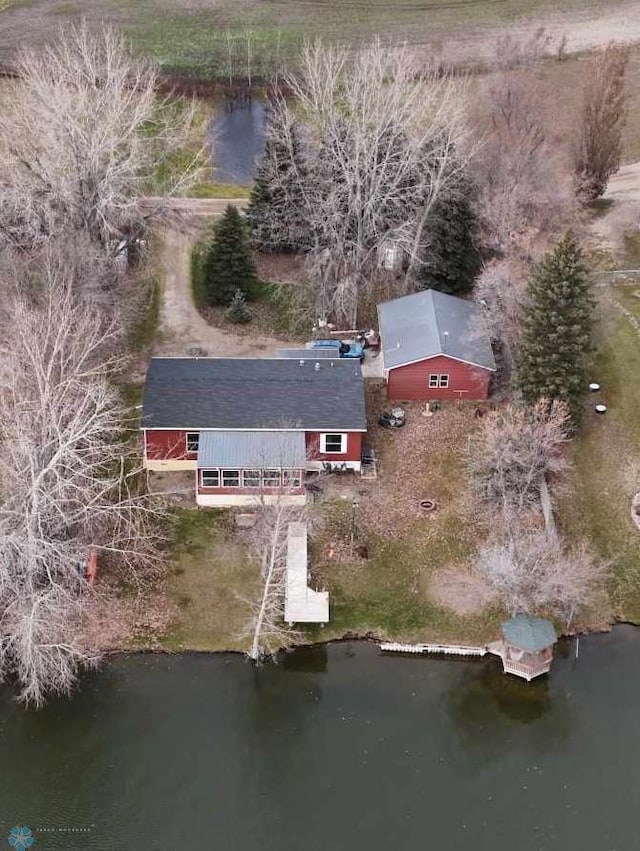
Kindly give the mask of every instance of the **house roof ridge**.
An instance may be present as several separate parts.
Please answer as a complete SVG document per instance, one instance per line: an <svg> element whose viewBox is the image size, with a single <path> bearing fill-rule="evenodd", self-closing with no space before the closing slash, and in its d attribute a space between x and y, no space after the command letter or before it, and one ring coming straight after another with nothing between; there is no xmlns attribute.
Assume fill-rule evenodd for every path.
<svg viewBox="0 0 640 851"><path fill-rule="evenodd" d="M436 302L433 288L430 288L424 292L429 296L428 302L432 313L433 320L433 324L435 328L439 351L437 354L442 354L446 353L443 345L442 334L438 317L438 312L436 306Z"/></svg>

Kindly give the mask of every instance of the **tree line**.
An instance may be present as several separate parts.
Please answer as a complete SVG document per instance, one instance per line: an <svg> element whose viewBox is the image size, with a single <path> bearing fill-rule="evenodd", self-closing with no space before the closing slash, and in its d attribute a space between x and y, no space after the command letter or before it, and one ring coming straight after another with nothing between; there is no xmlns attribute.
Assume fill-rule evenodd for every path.
<svg viewBox="0 0 640 851"><path fill-rule="evenodd" d="M158 166L184 141L185 114L157 97L155 71L133 60L122 37L107 27L92 35L84 25L69 28L41 51L23 50L18 60L18 79L3 90L0 114L0 597L0 680L11 678L24 702L40 704L48 693L68 692L81 668L96 663L98 655L86 635L88 610L97 597L109 598L109 582L100 583L99 592L87 580L87 565L92 558L133 582L140 582L147 568L161 560L168 528L165 504L149 497L140 471L137 424L120 390L132 368L127 338L149 295L122 266L141 256L152 212L141 203L142 191Z"/></svg>

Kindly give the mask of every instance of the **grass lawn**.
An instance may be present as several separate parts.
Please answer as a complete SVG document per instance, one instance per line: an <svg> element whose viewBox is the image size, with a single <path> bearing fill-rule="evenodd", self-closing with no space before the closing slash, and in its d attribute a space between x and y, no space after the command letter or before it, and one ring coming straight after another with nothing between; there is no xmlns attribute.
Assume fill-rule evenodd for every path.
<svg viewBox="0 0 640 851"><path fill-rule="evenodd" d="M473 581L467 568L479 543L487 533L487 518L479 516L470 502L465 464L466 439L474 424L472 407L449 406L428 420L422 417L422 403L407 404L408 424L397 434L380 429L374 421L384 403L380 389L369 389L368 408L371 419L367 439L374 445L379 467L378 481L361 483L355 513L355 540L367 545L369 558L351 558L350 541L354 514L351 500L336 500L328 504L328 539L316 542L313 552L317 583L330 591L331 623L325 628L311 633L333 638L351 632L361 635L369 633L395 640L474 643L487 641L497 627L501 614L492 602L479 596L469 605L464 606L442 574L444 570ZM419 499L435 499L438 509L427 516L419 509Z"/></svg>
<svg viewBox="0 0 640 851"><path fill-rule="evenodd" d="M630 514L631 499L640 485L640 338L627 319L613 308L608 308L604 313L599 331L600 350L594 378L602 387L602 395L608 407L607 415L599 416L590 411L584 431L573 447L575 470L565 495L559 502L560 517L563 528L571 538L590 541L598 553L612 564L608 589L613 615L618 619L640 622L640 533L633 524ZM612 288L613 297L640 320L640 300L633 295L640 290L637 285L618 285Z"/></svg>
<svg viewBox="0 0 640 851"><path fill-rule="evenodd" d="M381 463L379 479L368 483L356 476L338 477L328 484L324 498L311 508L322 518L321 531L311 542L310 555L311 585L329 589L331 620L326 627L309 627L302 632L308 642L328 640L349 634L409 641L484 643L495 634L503 612L489 599L473 598L467 610L458 608L456 599L443 601L438 592L447 588L438 578L443 567L467 577L467 565L486 530L486 518L479 520L469 508L464 462L465 434L473 425L472 410L451 407L429 421L420 417L421 404L411 407L410 421L401 434L391 434L372 428L369 433ZM248 640L240 636L251 612L245 600L259 598L260 583L256 565L248 559L246 545L225 511L182 509L178 512L177 535L167 592L179 614L159 645L171 650L245 650ZM358 494L355 542L367 545L369 558L354 557L350 545L353 516L351 495L355 487ZM421 513L416 500L427 495L438 503L438 509L431 517ZM396 492L399 480L411 470L413 475L401 494ZM351 496L344 500L336 491L344 486Z"/></svg>
<svg viewBox="0 0 640 851"><path fill-rule="evenodd" d="M244 600L257 598L260 588L257 567L249 562L245 549L232 532L226 512L210 510L183 509L178 512L174 556L167 590L171 601L177 605L180 615L168 633L159 642L163 648L173 650L245 650L248 641L240 636L252 613Z"/></svg>
<svg viewBox="0 0 640 851"><path fill-rule="evenodd" d="M307 631L312 639L338 638L346 634L367 635L406 642L485 643L495 631L503 614L498 607L490 605L473 614L461 614L434 601L431 595L430 582L439 568L444 567L466 569L465 563L475 550L476 541L454 508L444 512L433 522L425 520L412 526L410 533L394 541L366 537L370 558L320 562L315 571L320 585L330 592L331 622L324 628L312 628ZM334 523L341 510L346 510L345 525L350 523L351 507L342 505L333 506L332 517Z"/></svg>

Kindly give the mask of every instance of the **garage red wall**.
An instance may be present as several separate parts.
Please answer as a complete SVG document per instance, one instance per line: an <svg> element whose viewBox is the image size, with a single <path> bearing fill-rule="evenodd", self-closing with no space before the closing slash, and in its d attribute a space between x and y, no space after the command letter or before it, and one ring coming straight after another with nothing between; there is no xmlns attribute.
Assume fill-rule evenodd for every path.
<svg viewBox="0 0 640 851"><path fill-rule="evenodd" d="M463 363L443 355L440 355L423 361L390 370L388 375L387 394L390 400L404 401L417 400L451 400L464 399L477 401L487 399L489 394L489 383L493 372L489 370ZM429 388L429 374L449 374L449 386L445 388Z"/></svg>

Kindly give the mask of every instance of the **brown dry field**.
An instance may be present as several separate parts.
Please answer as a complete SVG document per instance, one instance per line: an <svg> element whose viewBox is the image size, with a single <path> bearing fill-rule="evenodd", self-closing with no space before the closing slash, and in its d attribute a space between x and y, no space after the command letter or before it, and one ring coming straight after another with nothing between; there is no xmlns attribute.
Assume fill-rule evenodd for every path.
<svg viewBox="0 0 640 851"><path fill-rule="evenodd" d="M428 47L429 52L445 59L488 59L492 55L496 34L506 27L523 34L543 25L556 41L566 35L570 52L587 50L610 40L631 42L640 40L639 0L565 0L561 5L555 0L369 0L191 0L0 0L2 27L0 34L0 59L7 59L18 45L38 43L48 38L58 24L83 18L96 25L108 21L125 29L141 50L170 65L196 66L200 58L221 44L227 31L235 36L251 28L256 46L263 46L271 53L291 54L307 38L318 37L350 44L363 43L378 34L385 39L402 40Z"/></svg>

